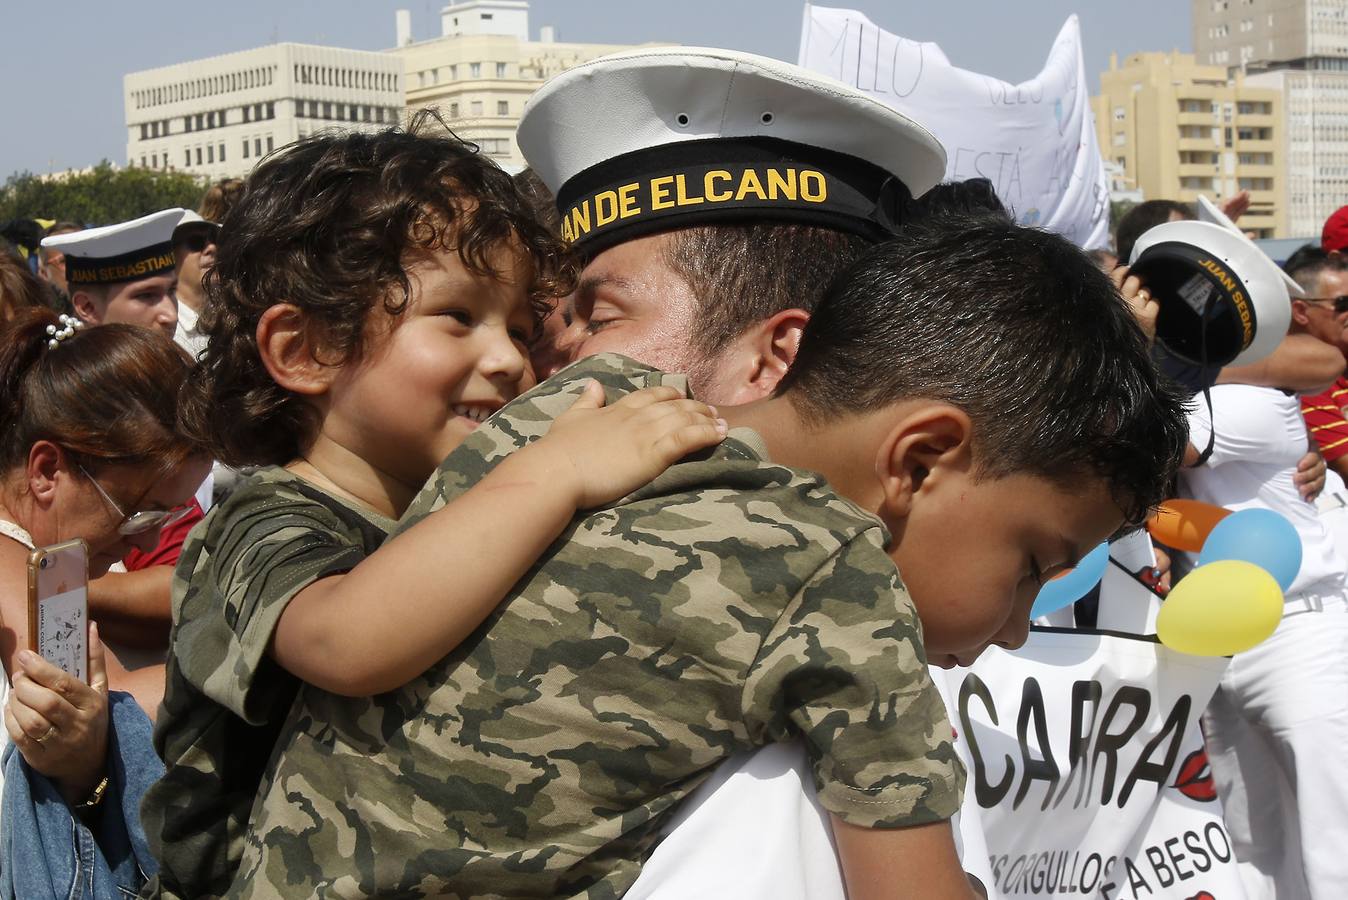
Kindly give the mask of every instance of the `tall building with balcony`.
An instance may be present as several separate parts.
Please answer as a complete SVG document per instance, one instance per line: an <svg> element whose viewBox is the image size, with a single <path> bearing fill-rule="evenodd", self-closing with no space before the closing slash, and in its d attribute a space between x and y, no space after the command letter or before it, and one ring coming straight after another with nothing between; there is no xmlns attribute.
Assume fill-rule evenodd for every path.
<svg viewBox="0 0 1348 900"><path fill-rule="evenodd" d="M523 0L471 0L442 8L440 37L418 42L412 41L407 13L397 13L397 47L390 53L401 59L406 76L406 103L409 111L434 107L457 135L474 142L501 165L515 171L526 165L515 141L515 132L527 98L548 78L567 69L600 56L631 48L627 45L558 42L553 28L544 25L537 40L530 40L528 3Z"/></svg>
<svg viewBox="0 0 1348 900"><path fill-rule="evenodd" d="M132 73L123 77L128 165L159 169L177 169L213 179L245 175L270 151L312 133L329 128L373 130L399 121L404 110L402 60L391 54L285 43Z"/></svg>
<svg viewBox="0 0 1348 900"><path fill-rule="evenodd" d="M1242 190L1250 191L1252 205L1239 224L1261 238L1284 237L1287 229L1282 96L1275 88L1252 86L1240 72L1229 76L1224 66L1200 65L1191 54L1171 53L1135 53L1121 64L1112 56L1109 71L1101 74L1101 93L1092 100L1099 142L1106 161L1116 164L1147 199L1171 199L1193 203L1201 193L1212 198L1231 196Z"/></svg>
<svg viewBox="0 0 1348 900"><path fill-rule="evenodd" d="M1195 53L1200 62L1246 71L1246 84L1280 90L1283 98L1289 234L1306 238L1318 235L1326 217L1348 201L1348 0L1192 0Z"/></svg>

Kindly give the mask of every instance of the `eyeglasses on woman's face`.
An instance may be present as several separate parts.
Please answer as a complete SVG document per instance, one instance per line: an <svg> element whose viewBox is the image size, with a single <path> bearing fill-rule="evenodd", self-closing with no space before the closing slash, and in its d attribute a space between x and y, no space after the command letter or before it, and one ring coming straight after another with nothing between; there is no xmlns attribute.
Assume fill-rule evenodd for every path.
<svg viewBox="0 0 1348 900"><path fill-rule="evenodd" d="M184 519L192 510L191 504L168 510L152 510L138 511L127 514L94 477L81 465L77 463L77 468L94 486L104 501L116 514L119 519L116 531L123 536L133 536L156 529L168 527Z"/></svg>

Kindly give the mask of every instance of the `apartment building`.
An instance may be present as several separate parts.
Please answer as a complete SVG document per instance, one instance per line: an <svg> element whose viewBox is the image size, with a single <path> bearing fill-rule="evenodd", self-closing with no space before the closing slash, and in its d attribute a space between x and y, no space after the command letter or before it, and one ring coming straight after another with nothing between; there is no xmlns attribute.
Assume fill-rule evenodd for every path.
<svg viewBox="0 0 1348 900"><path fill-rule="evenodd" d="M1262 238L1284 237L1287 230L1286 170L1284 156L1284 119L1282 94L1272 87L1251 85L1241 72L1229 76L1225 66L1199 64L1192 54L1170 53L1136 53L1120 63L1112 56L1109 70L1101 75L1101 94L1091 99L1101 151L1147 199L1173 199L1193 203L1201 193L1211 198L1228 197L1243 189L1251 193L1251 208L1241 220L1242 227Z"/></svg>
<svg viewBox="0 0 1348 900"><path fill-rule="evenodd" d="M412 41L407 13L397 13L397 46L390 52L401 60L406 76L406 103L409 110L435 107L456 135L475 142L505 168L516 171L526 166L514 137L526 100L549 77L597 57L631 48L627 45L572 43L557 40L555 29L544 25L537 40L530 40L528 3L521 0L472 0L442 8L440 37L418 42Z"/></svg>
<svg viewBox="0 0 1348 900"><path fill-rule="evenodd" d="M404 107L402 60L397 55L291 43L279 44L132 73L123 77L128 165L159 169L179 169L213 179L246 175L267 152L323 129L376 129L400 121Z"/></svg>
<svg viewBox="0 0 1348 900"><path fill-rule="evenodd" d="M1194 47L1198 61L1247 72L1246 84L1282 91L1283 102L1289 234L1308 238L1318 235L1325 219L1348 200L1348 0L1192 0Z"/></svg>

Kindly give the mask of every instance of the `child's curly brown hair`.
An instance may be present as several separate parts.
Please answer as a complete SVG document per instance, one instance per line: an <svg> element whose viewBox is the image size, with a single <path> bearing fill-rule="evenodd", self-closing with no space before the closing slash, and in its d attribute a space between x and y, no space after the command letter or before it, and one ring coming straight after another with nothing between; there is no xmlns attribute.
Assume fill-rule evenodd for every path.
<svg viewBox="0 0 1348 900"><path fill-rule="evenodd" d="M341 365L360 357L368 314L380 303L394 317L406 310L411 290L405 266L410 254L445 248L456 250L466 267L478 275L502 277L490 264L493 251L505 244L533 265L527 289L540 322L555 298L569 293L574 275L559 241L537 219L507 173L450 132L435 113L422 112L407 126L378 132L316 135L280 149L250 174L244 194L222 224L216 263L205 278L208 300L198 326L209 340L180 403L181 427L209 454L231 466L283 464L299 456L317 426L312 406L274 382L261 361L255 337L259 318L272 304L289 303L301 309L310 323L324 364Z"/></svg>

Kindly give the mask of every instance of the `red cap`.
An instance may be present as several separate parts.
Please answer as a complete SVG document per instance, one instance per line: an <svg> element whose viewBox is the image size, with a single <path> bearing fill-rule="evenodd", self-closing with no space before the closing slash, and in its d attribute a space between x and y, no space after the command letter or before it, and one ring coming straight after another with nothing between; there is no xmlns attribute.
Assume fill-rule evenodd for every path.
<svg viewBox="0 0 1348 900"><path fill-rule="evenodd" d="M1344 206L1335 211L1325 222L1322 232L1321 247L1326 251L1342 251L1348 248L1348 206Z"/></svg>

